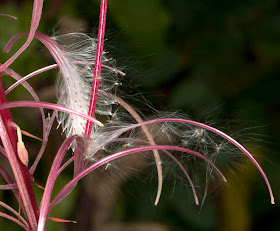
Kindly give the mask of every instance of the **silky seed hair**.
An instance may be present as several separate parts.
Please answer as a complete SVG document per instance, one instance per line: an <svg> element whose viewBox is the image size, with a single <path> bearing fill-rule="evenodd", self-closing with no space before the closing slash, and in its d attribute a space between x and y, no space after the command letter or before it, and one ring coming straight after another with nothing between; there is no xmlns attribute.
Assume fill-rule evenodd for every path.
<svg viewBox="0 0 280 231"><path fill-rule="evenodd" d="M53 37L62 49L61 55L63 57L66 68L59 73L57 83L57 93L58 103L62 105L78 111L87 114L88 112L92 83L96 49L96 39L93 38L85 34L79 33L72 33ZM100 79L99 92L97 99L96 112L97 115L106 116L113 116L113 107L116 103L115 99L110 99L106 97L102 96L102 92L111 93L113 89L121 85L116 79L117 75L116 69L114 66L114 61L106 57L105 52L104 53L102 63L108 66L103 67ZM84 118L66 113L59 112L57 116L58 123L62 126L63 131L67 137L76 134L83 136L85 130L86 122ZM95 126L92 128L96 131L98 128ZM95 138L93 132L91 138Z"/></svg>
<svg viewBox="0 0 280 231"><path fill-rule="evenodd" d="M81 33L72 33L54 37L63 50L62 54L67 66L67 70L62 70L58 79L58 103L86 114L88 111L92 82L96 48L96 39ZM95 126L91 136L92 140L86 155L87 158L91 158L100 150L106 149L106 145L112 146L110 143L114 141L119 135L129 137L129 132L122 133L121 131L131 124L135 123L134 119L118 106L118 102L114 97L117 88L121 86L121 83L116 75L114 61L106 57L106 52L104 52L103 59L103 63L109 67L103 67L100 79L99 93L97 99L96 114L100 116L105 116L106 120L106 124L102 129ZM164 123L157 126L150 126L151 134L155 137L160 137L163 135L168 138L169 143L174 143L184 147L190 148L203 154L211 159L211 155L209 150L221 150L221 144L215 143L206 130L185 124ZM67 137L76 134L82 136L85 130L86 120L78 116L72 115L65 113L58 113L58 122L61 126ZM161 118L174 117L177 113L171 115L162 113L158 113ZM109 92L112 97L107 97Z"/></svg>
<svg viewBox="0 0 280 231"><path fill-rule="evenodd" d="M128 131L125 129L135 123L135 119L119 106L115 96L118 88L122 85L116 72L116 68L113 60L106 57L106 52L104 52L103 59L103 66L100 79L99 92L97 97L96 116L101 116L105 121L105 127L100 127L94 126L91 135L91 141L85 154L85 158L95 161L106 155L112 154L119 151L140 146L144 144L135 140L140 139L146 140L139 127ZM81 33L71 33L65 35L54 37L61 47L66 67L60 73L58 79L58 102L62 105L87 114L88 110L93 76L93 71L95 59L96 39ZM159 123L161 124L148 125L150 131L157 144L172 144L191 149L200 153L214 162L221 156L220 154L227 146L227 152L229 152L228 143L210 132L192 125L176 123ZM78 116L71 115L66 113L58 113L58 122L61 126L67 137L76 134L83 136L86 124L86 120ZM204 161L198 161L199 158L189 155L185 155L180 159L187 165L197 165L202 164L207 172L207 179L212 173L212 167L205 167ZM157 117L164 118L173 117L189 119L184 115L177 113L165 113L156 111ZM118 138L120 138L127 138L127 143Z"/></svg>
<svg viewBox="0 0 280 231"><path fill-rule="evenodd" d="M209 128L213 133L193 125L179 125L182 120L174 120L174 126L171 121L167 123L165 122L160 124L160 129L155 132L150 130L144 139L144 143L148 140L150 145L157 144L156 136L161 137L163 133L173 145L179 145L172 148L185 147L190 150L197 152L204 156L199 158L194 156L176 151L169 151L169 156L174 160L175 155L181 155L181 161L183 160L185 166L199 166L191 169L191 178L188 177L193 189L196 203L198 204L198 200L194 188L192 181L196 182L196 178L200 178L196 172L204 174L204 183L205 187L203 201L208 192L207 187L211 179L214 179L217 174L225 180L224 176L211 162L224 162L217 160L222 157L221 152L224 146L220 141L222 136L228 141L222 141L227 144L231 143L247 155L255 164L263 176L267 184L271 198L271 203L274 204L274 199L271 187L264 172L248 151L236 141L220 131L210 127ZM141 123L141 119L136 119L137 113L126 109L132 116L122 116L121 110L116 113L114 107L123 101L115 95L116 91L122 84L116 77L117 73L121 73L114 68L114 61L106 57L105 51L102 62L103 67L100 78L100 85L97 98L96 113L95 117L100 116L109 117L108 122L104 127L93 126L89 144L85 153L85 158L94 161L98 160L104 156L113 154L118 151L133 148L136 143L128 145L117 142L119 138L136 139L130 135L136 132L142 129L134 123ZM61 45L62 49L54 45L54 49L53 56L59 59L60 72L58 80L58 103L67 107L78 111L87 114L89 106L95 58L96 40L87 35L79 33L73 33L53 38ZM58 122L61 126L67 137L77 134L83 136L85 131L86 121L78 116L58 112L57 116ZM155 158L159 175L158 182L162 182L161 172L163 163L158 153L164 153L165 149L161 151L154 151ZM155 203L157 205L163 184L159 183L158 191ZM142 152L148 148L145 144L140 144ZM73 143L72 148L74 149L77 144ZM215 167L219 172L213 171ZM158 114L159 118L165 118ZM179 139L183 143L178 143ZM160 119L157 121L165 121ZM129 122L134 119L132 123ZM182 162L178 161L177 164ZM183 169L185 168L180 164Z"/></svg>

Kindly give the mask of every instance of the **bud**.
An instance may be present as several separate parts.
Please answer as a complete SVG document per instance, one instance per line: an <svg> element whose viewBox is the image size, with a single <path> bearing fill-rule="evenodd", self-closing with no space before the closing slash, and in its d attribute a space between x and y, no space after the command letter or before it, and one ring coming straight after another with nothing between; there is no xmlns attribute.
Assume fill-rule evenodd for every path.
<svg viewBox="0 0 280 231"><path fill-rule="evenodd" d="M20 127L17 125L16 124L17 132L18 139L17 146L17 150L18 156L21 162L26 166L28 166L29 159L27 150L26 149L23 141L22 140L22 136Z"/></svg>
<svg viewBox="0 0 280 231"><path fill-rule="evenodd" d="M20 143L20 140L17 144L17 150L19 158L24 165L28 166L29 159L28 157L28 153L23 142L21 141Z"/></svg>

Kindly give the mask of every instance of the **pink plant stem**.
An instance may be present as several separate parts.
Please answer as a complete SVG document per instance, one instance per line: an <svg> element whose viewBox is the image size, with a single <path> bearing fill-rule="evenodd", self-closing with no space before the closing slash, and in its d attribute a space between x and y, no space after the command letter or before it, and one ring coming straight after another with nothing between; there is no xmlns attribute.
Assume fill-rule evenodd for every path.
<svg viewBox="0 0 280 231"><path fill-rule="evenodd" d="M29 171L30 175L34 176L33 175L41 158L43 154L47 144L50 131L51 131L51 128L53 124L56 114L57 114L56 111L53 111L53 113L50 119L47 127L45 131L46 135L45 134L46 139L43 140L42 145L38 154L34 162L30 168Z"/></svg>
<svg viewBox="0 0 280 231"><path fill-rule="evenodd" d="M161 150L176 162L176 163L181 169L187 178L190 184L194 197L194 198L196 205L199 205L199 201L196 193L194 185L189 175L186 170L177 158L169 152L165 150ZM151 144L148 141L139 139L123 138L118 138L112 141L128 141L140 142L146 144Z"/></svg>
<svg viewBox="0 0 280 231"><path fill-rule="evenodd" d="M62 165L57 173L57 176L60 175L61 172L70 164L74 161L74 156L73 156Z"/></svg>
<svg viewBox="0 0 280 231"><path fill-rule="evenodd" d="M221 172L215 165L215 164L204 156L192 150L176 146L164 145L156 145L154 146L145 146L126 150L107 156L96 162L86 169L80 173L65 185L62 189L56 196L50 204L49 207L49 211L48 209L49 213L53 207L60 201L64 198L73 190L73 186L75 186L79 180L97 168L109 162L119 158L130 154L137 153L145 151L157 149L158 150L171 150L189 153L189 154L194 155L204 160L213 166L217 171L224 181L226 183L226 179Z"/></svg>
<svg viewBox="0 0 280 231"><path fill-rule="evenodd" d="M6 158L7 156L7 155L4 148L0 145L0 151Z"/></svg>
<svg viewBox="0 0 280 231"><path fill-rule="evenodd" d="M37 228L37 224L39 216L38 209L36 201L32 187L30 176L27 167L21 163L17 154L17 136L15 130L9 126L9 121L13 122L11 113L9 109L5 109L0 111L0 134L2 141L3 145L5 149L18 187L20 198L22 202L23 206L23 210L25 214L28 221L30 230L35 231ZM6 103L6 99L4 91L1 80L0 81L0 105Z"/></svg>
<svg viewBox="0 0 280 231"><path fill-rule="evenodd" d="M82 113L66 107L59 105L51 103L39 101L15 101L11 102L6 102L1 104L0 105L0 110L3 109L19 107L27 107L42 108L46 108L73 114L80 116L87 119L91 121L99 126L104 126L101 122L95 119L94 118Z"/></svg>
<svg viewBox="0 0 280 231"><path fill-rule="evenodd" d="M1 72L7 68L25 49L29 46L31 42L38 27L40 20L42 12L43 4L43 0L34 0L33 6L33 10L31 24L30 29L27 40L26 41L18 51L8 60L0 67L0 72Z"/></svg>
<svg viewBox="0 0 280 231"><path fill-rule="evenodd" d="M17 86L23 83L29 79L39 74L58 67L60 66L57 64L53 64L39 69L25 76L10 86L5 92L7 94ZM112 70L113 70L121 75L125 76L126 74L123 72L119 70L113 68L106 65L102 65L102 67ZM92 62L84 62L76 61L72 63L75 64L87 64L94 65L94 63ZM5 72L6 74L6 71Z"/></svg>
<svg viewBox="0 0 280 231"><path fill-rule="evenodd" d="M7 94L13 89L20 84L24 82L28 79L36 75L51 69L59 67L58 66L58 64L53 64L35 71L31 73L20 79L8 88L5 92Z"/></svg>
<svg viewBox="0 0 280 231"><path fill-rule="evenodd" d="M4 169L0 164L0 173L1 175L9 185L13 185L14 184L16 185L16 189L12 189L13 192L16 198L19 203L20 206L23 207L21 200L20 200L18 191L17 186L14 182L14 181L6 170L7 169Z"/></svg>
<svg viewBox="0 0 280 231"><path fill-rule="evenodd" d="M163 185L163 181L161 161L160 156L158 150L154 149L153 152L156 164L158 175L158 190L154 204L156 207L158 203L160 198ZM127 103L119 97L115 96L115 98L120 105L126 110L130 113L130 114L137 122L138 123L142 123L143 121L139 114ZM140 127L143 131L150 145L156 145L156 144L147 126L145 125L144 125ZM109 96L111 95L109 94L108 94Z"/></svg>
<svg viewBox="0 0 280 231"><path fill-rule="evenodd" d="M82 171L83 167L84 153L86 152L85 147L84 139L83 141L82 138L79 142L78 140L75 141L80 143L77 143L77 147L75 148L74 155L74 177Z"/></svg>
<svg viewBox="0 0 280 231"><path fill-rule="evenodd" d="M0 185L0 190L6 190L17 189L17 185L15 183L13 184Z"/></svg>
<svg viewBox="0 0 280 231"><path fill-rule="evenodd" d="M44 192L44 194L41 202L40 215L38 227L38 231L44 231L45 223L47 218L48 212L48 208L54 184L56 179L58 175L57 173L59 170L62 161L69 147L73 141L74 140L79 137L76 135L66 139L61 146L53 162L52 167L50 171L46 185Z"/></svg>
<svg viewBox="0 0 280 231"><path fill-rule="evenodd" d="M15 20L18 18L12 15L6 14L0 14L0 16L5 16Z"/></svg>
<svg viewBox="0 0 280 231"><path fill-rule="evenodd" d="M28 226L28 225L26 221L24 219L19 213L18 215L18 212L13 209L13 208L1 201L0 202L0 206L4 207L5 208L11 212L15 215L18 216L18 217L27 228Z"/></svg>
<svg viewBox="0 0 280 231"><path fill-rule="evenodd" d="M101 0L100 10L99 25L98 35L97 46L95 63L93 81L91 97L90 102L88 115L92 117L94 117L96 105L98 90L100 79L102 60L103 49L104 43L105 28L106 22L107 4L107 0ZM90 137L93 123L91 121L87 121L85 132L85 137Z"/></svg>
<svg viewBox="0 0 280 231"><path fill-rule="evenodd" d="M130 126L117 132L112 136L107 138L109 139L107 140L111 140L123 133L130 130L144 125L156 123L172 122L179 123L184 123L200 127L210 131L224 138L235 146L245 154L253 163L257 168L261 174L266 183L267 187L268 188L271 200L271 204L275 204L275 201L271 186L267 177L265 173L259 164L255 159L250 152L246 150L243 146L231 137L223 132L215 128L205 124L190 120L173 118L163 118L161 119L157 119L151 120L136 124Z"/></svg>
<svg viewBox="0 0 280 231"><path fill-rule="evenodd" d="M43 141L39 152L36 159L37 161L43 153L45 147L47 143L48 137L48 136L45 131L45 129L43 129ZM25 87L28 92L29 90L29 92L35 100L35 101L39 101L39 97L38 96L30 85L26 82L22 82L23 87ZM10 76L19 81L23 78L15 72L9 68L8 67L5 71L5 73L9 74ZM41 108L40 110L42 118L43 126L43 128L46 128L46 120L44 112L45 111ZM30 171L29 170L31 176L35 172ZM7 94L7 90L6 89L5 94ZM12 126L13 123L8 124ZM21 132L24 134L24 131ZM34 168L33 170L35 170Z"/></svg>
<svg viewBox="0 0 280 231"><path fill-rule="evenodd" d="M0 212L0 217L3 217L12 221L19 225L23 228L28 231L29 230L27 226L26 226L21 222L17 219L9 215L2 212Z"/></svg>

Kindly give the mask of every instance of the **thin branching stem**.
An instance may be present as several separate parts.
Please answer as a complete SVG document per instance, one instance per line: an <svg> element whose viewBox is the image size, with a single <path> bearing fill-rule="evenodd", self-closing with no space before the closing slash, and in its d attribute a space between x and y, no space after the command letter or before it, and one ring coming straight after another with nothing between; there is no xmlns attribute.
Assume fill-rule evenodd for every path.
<svg viewBox="0 0 280 231"><path fill-rule="evenodd" d="M60 66L57 64L51 64L53 65L46 66L35 71L30 73L19 80L10 86L5 92L7 94L13 90L14 88L31 78L41 73L43 73L49 70L51 70ZM114 71L120 74L121 75L125 76L125 73L121 71L103 64L102 63L102 67L103 67L110 70ZM85 64L94 65L94 63L92 62L86 62L76 61L72 63L75 64Z"/></svg>
<svg viewBox="0 0 280 231"><path fill-rule="evenodd" d="M119 136L123 133L127 131L131 130L144 125L156 123L167 123L165 122L183 123L188 124L200 127L210 131L224 138L235 146L245 154L253 163L257 168L263 177L266 183L267 187L268 188L271 201L271 204L275 204L274 197L271 186L267 177L265 173L259 164L250 152L238 142L234 139L225 133L215 128L205 124L190 120L174 118L163 118L161 119L157 119L146 121L142 123L132 125L120 130L120 131L115 133L110 137L108 137L107 141L114 139Z"/></svg>
<svg viewBox="0 0 280 231"><path fill-rule="evenodd" d="M51 196L51 195L55 181L57 178L59 169L62 161L69 147L73 141L74 140L79 136L75 135L66 139L61 146L53 162L52 167L49 174L44 193L41 203L40 214L38 227L38 231L43 231L48 214L49 203Z"/></svg>
<svg viewBox="0 0 280 231"><path fill-rule="evenodd" d="M100 79L102 60L104 42L105 28L106 23L107 5L107 0L101 0L100 10L99 25L98 35L97 46L95 61L92 90L90 102L88 115L92 117L94 117L97 98L98 90ZM87 121L85 132L85 137L90 137L91 132L93 123L91 121Z"/></svg>
<svg viewBox="0 0 280 231"><path fill-rule="evenodd" d="M53 207L54 206L71 192L73 188L77 183L78 181L97 168L114 160L123 157L127 155L141 152L148 151L155 149L160 150L170 150L183 152L188 153L192 155L194 155L204 160L210 164L214 167L225 182L226 182L226 179L221 172L215 165L214 163L204 156L194 151L189 149L176 146L164 145L157 145L153 146L145 146L126 150L107 156L96 162L82 172L71 180L71 181L64 186L60 192L59 192L51 203L49 207L49 213Z"/></svg>
<svg viewBox="0 0 280 231"><path fill-rule="evenodd" d="M19 107L27 107L42 108L46 108L73 114L83 117L91 121L99 126L103 126L103 124L99 121L95 119L94 118L82 113L66 107L59 105L51 103L39 101L14 101L12 102L7 102L0 105L0 109L14 108Z"/></svg>
<svg viewBox="0 0 280 231"><path fill-rule="evenodd" d="M33 7L33 11L30 29L27 40L26 41L18 51L8 60L1 66L0 67L0 72L2 72L27 48L30 44L38 27L40 20L42 12L43 4L43 0L34 0Z"/></svg>
<svg viewBox="0 0 280 231"><path fill-rule="evenodd" d="M5 203L1 201L0 202L0 206L4 207L5 208L11 212L15 215L18 216L18 217L27 228L28 226L28 224L24 218L16 211L11 207Z"/></svg>
<svg viewBox="0 0 280 231"><path fill-rule="evenodd" d="M158 150L154 149L156 150L152 150L154 155L156 165L157 169L158 177L158 190L154 204L156 207L158 203L160 198L163 185L163 178L161 161L160 156ZM144 121L143 120L139 114L134 110L132 106L131 106L127 103L121 98L108 93L101 93L105 96L113 99L117 101L138 123L142 123ZM147 126L145 125L144 125L140 127L143 131L150 145L156 145L156 144Z"/></svg>
<svg viewBox="0 0 280 231"><path fill-rule="evenodd" d="M27 218L30 230L34 231L37 229L38 215L38 209L34 193L32 188L30 175L26 166L22 164L17 155L17 136L15 131L10 125L9 127L9 122L13 121L11 114L9 109L0 111L0 134L2 141L4 147L17 184L19 192L20 198L19 198L22 203L24 212ZM3 87L0 81L0 101L1 105L5 104L6 100Z"/></svg>
<svg viewBox="0 0 280 231"><path fill-rule="evenodd" d="M27 231L29 230L28 227L29 226L26 226L21 222L17 219L5 213L1 212L0 211L0 216L5 218L14 222L23 228Z"/></svg>

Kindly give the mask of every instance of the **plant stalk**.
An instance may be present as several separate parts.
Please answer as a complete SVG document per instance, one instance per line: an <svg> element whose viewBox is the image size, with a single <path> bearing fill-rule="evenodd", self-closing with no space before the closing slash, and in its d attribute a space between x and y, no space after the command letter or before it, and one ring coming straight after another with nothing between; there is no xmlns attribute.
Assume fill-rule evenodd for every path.
<svg viewBox="0 0 280 231"><path fill-rule="evenodd" d="M88 115L92 117L94 117L96 105L98 90L100 79L102 60L103 51L104 43L105 27L106 23L107 5L107 0L101 0L100 10L99 23L98 35L97 46L95 62L93 80L91 96ZM92 122L88 120L86 126L85 133L85 137L90 137L93 123Z"/></svg>
<svg viewBox="0 0 280 231"><path fill-rule="evenodd" d="M18 142L16 131L10 125L9 127L9 122L13 121L11 113L9 109L0 110L0 135L11 167L18 187L20 198L22 202L23 208L22 208L28 221L29 227L32 231L37 230L37 226L39 215L38 207L36 201L31 182L31 178L29 174L28 169L24 164L22 164L17 154L17 140ZM0 77L0 104L6 103L6 98L3 87L2 82Z"/></svg>

